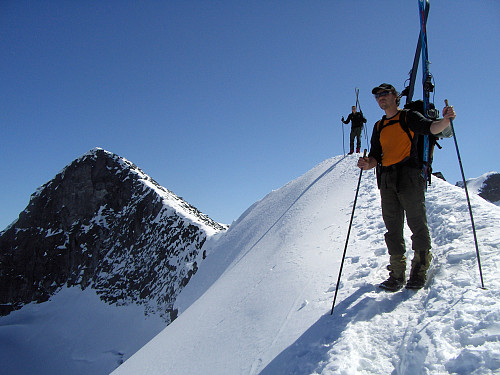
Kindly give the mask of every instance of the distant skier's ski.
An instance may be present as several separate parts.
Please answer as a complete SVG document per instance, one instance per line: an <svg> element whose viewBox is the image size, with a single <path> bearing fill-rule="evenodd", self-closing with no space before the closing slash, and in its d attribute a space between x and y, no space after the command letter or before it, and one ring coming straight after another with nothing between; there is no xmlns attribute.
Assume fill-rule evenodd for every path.
<svg viewBox="0 0 500 375"><path fill-rule="evenodd" d="M357 108L361 113L361 109L359 101L359 88L355 88L356 100L356 106Z"/></svg>

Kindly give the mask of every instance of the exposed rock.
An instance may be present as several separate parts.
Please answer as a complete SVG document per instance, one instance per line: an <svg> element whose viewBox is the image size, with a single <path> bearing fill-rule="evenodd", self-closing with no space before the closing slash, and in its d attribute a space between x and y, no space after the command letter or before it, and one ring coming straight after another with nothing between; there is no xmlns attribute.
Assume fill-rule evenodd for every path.
<svg viewBox="0 0 500 375"><path fill-rule="evenodd" d="M439 178L444 181L446 181L446 180L443 174L441 173L443 172L433 172L435 173L431 173L436 177Z"/></svg>
<svg viewBox="0 0 500 375"><path fill-rule="evenodd" d="M497 205L500 204L500 174L496 172L489 172L477 178L467 180L467 186L469 191L477 194L486 200ZM459 181L455 185L463 188L463 181Z"/></svg>
<svg viewBox="0 0 500 375"><path fill-rule="evenodd" d="M132 163L97 147L73 162L33 194L27 207L13 224L0 234L0 312L5 315L31 301L44 302L64 285L94 288L105 302L120 304L136 303L144 305L146 313L157 311L169 322L176 316L172 303L182 288L196 271L202 258L201 248L208 236L227 228L212 220L171 192L160 186Z"/></svg>
<svg viewBox="0 0 500 375"><path fill-rule="evenodd" d="M485 199L493 203L500 202L500 174L494 173L495 174L490 174L484 182L483 186L479 195Z"/></svg>

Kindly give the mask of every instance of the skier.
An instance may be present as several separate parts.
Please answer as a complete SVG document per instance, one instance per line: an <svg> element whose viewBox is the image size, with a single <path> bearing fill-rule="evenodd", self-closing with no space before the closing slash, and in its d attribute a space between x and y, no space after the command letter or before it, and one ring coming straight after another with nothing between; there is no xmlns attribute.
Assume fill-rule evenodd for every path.
<svg viewBox="0 0 500 375"><path fill-rule="evenodd" d="M406 285L407 289L419 289L424 286L432 256L430 252L431 244L426 215L425 196L425 182L418 164L415 160L415 152L412 152L412 143L407 133L400 126L399 119L402 112L399 106L400 96L392 85L384 83L371 90L379 106L385 113L383 119L375 124L371 140L371 150L368 157L358 159L358 167L365 170L377 167L383 219L387 230L385 240L390 258L389 271L389 278L379 286L389 291L396 291L402 288L406 280L405 276L406 270L405 244L403 236L404 216L406 212L407 223L412 232L412 248L414 252L409 279ZM406 122L412 134L438 134L448 127L456 115L453 107L448 106L443 109L443 118L435 121L426 118L416 111L406 111Z"/></svg>
<svg viewBox="0 0 500 375"><path fill-rule="evenodd" d="M361 134L363 125L367 120L363 116L362 112L357 112L357 107L352 105L352 113L349 114L346 121L343 116L341 120L344 124L348 124L351 120L350 145L350 150L349 155L354 152L354 141L357 137L357 143L356 152L359 153L361 146Z"/></svg>

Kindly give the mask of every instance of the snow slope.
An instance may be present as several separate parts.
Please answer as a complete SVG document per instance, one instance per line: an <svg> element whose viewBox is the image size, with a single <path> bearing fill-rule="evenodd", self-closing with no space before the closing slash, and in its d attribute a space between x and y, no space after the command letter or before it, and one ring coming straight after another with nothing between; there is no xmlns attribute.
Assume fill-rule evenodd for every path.
<svg viewBox="0 0 500 375"><path fill-rule="evenodd" d="M488 172L476 178L474 178L467 180L467 185L469 192L475 194L479 194L484 186L485 182L491 175L497 173L495 172ZM458 186L463 187L463 183L461 180Z"/></svg>
<svg viewBox="0 0 500 375"><path fill-rule="evenodd" d="M405 290L392 294L378 289L377 284L387 277L387 256L383 236L385 229L381 218L379 197L373 171L363 173L343 274L334 314L329 315L352 208L359 171L356 167L357 155L328 159L300 177L268 195L248 209L223 236L207 244L208 258L177 300L182 315L116 370L114 375L151 374L470 374L492 374L500 372L500 283L497 273L500 263L500 209L475 195L471 197L479 242L486 291L481 289L476 255L464 191L436 178L427 193L429 223L432 234L434 259L429 284L420 291ZM406 227L405 234L409 245L410 233Z"/></svg>
<svg viewBox="0 0 500 375"><path fill-rule="evenodd" d="M108 374L133 353L139 349L142 343L146 342L165 327L165 322L158 314L144 315L144 307L136 304L121 307L104 303L92 288L82 290L78 287L65 287L44 303L29 303L20 310L14 311L0 320L0 374L5 375L63 375Z"/></svg>

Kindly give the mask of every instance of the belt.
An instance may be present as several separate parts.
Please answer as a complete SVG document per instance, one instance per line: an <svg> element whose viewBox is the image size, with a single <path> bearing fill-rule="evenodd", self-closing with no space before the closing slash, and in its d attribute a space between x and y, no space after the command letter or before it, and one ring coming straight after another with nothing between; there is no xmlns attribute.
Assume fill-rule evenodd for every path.
<svg viewBox="0 0 500 375"><path fill-rule="evenodd" d="M397 171L404 167L408 167L418 169L419 167L413 163L412 163L410 158L405 158L404 160L398 163L388 166L380 166L380 171L381 173L393 171Z"/></svg>
<svg viewBox="0 0 500 375"><path fill-rule="evenodd" d="M395 184L396 192L399 192L400 180L400 174L403 169L406 168L418 169L419 168L411 163L409 157L401 162L388 166L380 166L380 177L385 173L386 172L393 172L393 176ZM384 179L386 189L388 187L386 179ZM380 178L379 187L383 180Z"/></svg>

